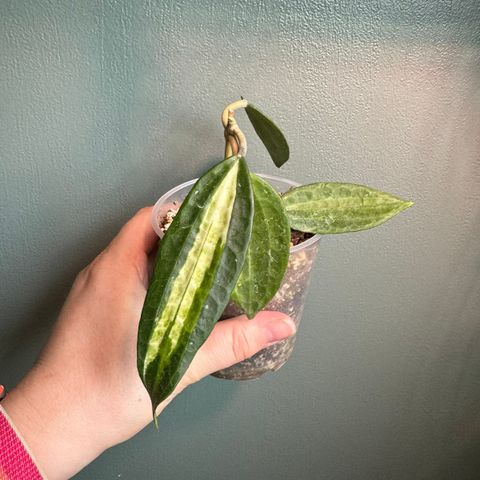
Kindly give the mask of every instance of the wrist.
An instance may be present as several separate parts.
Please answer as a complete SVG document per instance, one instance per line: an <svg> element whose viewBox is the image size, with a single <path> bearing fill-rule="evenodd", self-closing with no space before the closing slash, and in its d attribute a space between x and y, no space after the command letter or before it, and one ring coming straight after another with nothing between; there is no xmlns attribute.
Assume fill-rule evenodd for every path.
<svg viewBox="0 0 480 480"><path fill-rule="evenodd" d="M22 436L40 468L44 471L49 480L70 478L105 450L108 446L101 437L101 428L95 428L88 415L88 408L84 409L81 401L70 398L68 394L71 390L52 374L46 373L40 368L34 368L20 384L3 400L2 404L16 428Z"/></svg>

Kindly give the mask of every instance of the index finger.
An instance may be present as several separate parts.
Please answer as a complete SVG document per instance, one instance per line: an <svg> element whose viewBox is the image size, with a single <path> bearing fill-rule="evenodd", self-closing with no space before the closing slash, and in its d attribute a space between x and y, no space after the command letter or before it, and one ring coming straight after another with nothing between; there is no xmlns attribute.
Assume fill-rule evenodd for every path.
<svg viewBox="0 0 480 480"><path fill-rule="evenodd" d="M148 255L154 248L157 245L158 237L151 224L152 206L141 208L126 224L125 224L117 235L112 241L109 248L126 253L130 253L134 257L140 254Z"/></svg>

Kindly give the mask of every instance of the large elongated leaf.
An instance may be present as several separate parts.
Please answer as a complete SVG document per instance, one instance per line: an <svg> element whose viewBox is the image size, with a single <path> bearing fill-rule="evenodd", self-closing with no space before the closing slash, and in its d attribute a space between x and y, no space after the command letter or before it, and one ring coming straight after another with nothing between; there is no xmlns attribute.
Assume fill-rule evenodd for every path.
<svg viewBox="0 0 480 480"><path fill-rule="evenodd" d="M239 307L243 309L249 318L253 318L271 299L279 288L287 267L289 254L290 230L283 203L279 195L266 181L251 173L251 177L254 199L254 212L252 234L242 271L231 297Z"/></svg>
<svg viewBox="0 0 480 480"><path fill-rule="evenodd" d="M365 186L347 183L316 183L295 188L286 193L283 197L284 204L291 227L300 231L323 234L333 234L358 231L372 228L384 222L412 205L413 202L403 200L392 195Z"/></svg>
<svg viewBox="0 0 480 480"><path fill-rule="evenodd" d="M271 119L266 116L255 107L249 103L245 109L248 117L253 126L255 131L267 149L275 165L279 168L289 159L289 146L283 134Z"/></svg>
<svg viewBox="0 0 480 480"><path fill-rule="evenodd" d="M185 200L159 246L153 278L148 290L140 321L137 346L137 357L138 371L151 398L153 411L175 388L197 351L204 342L227 304L242 268L251 234L253 215L253 198L249 174L245 160L240 157L230 157L211 169L197 181Z"/></svg>

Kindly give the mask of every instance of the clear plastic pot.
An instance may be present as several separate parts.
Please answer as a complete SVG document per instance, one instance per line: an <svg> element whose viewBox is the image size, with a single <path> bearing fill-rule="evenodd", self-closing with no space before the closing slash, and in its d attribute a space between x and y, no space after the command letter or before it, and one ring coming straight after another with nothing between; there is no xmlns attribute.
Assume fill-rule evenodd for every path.
<svg viewBox="0 0 480 480"><path fill-rule="evenodd" d="M298 329L302 314L310 278L310 274L317 252L320 235L316 235L301 243L291 248L287 270L279 290L264 310L280 311L290 316L294 321ZM275 371L285 364L293 351L295 340L295 335L264 349L251 357L226 369L215 372L213 375L219 378L234 380L246 380L258 378L268 371ZM176 211L197 179L195 179L184 183L174 188L161 197L155 204L152 214L152 226L161 239L163 235L160 225L170 209ZM262 178L270 183L278 192L282 193L299 184L283 178L260 174ZM220 320L234 317L243 313L234 303L230 302L227 306Z"/></svg>

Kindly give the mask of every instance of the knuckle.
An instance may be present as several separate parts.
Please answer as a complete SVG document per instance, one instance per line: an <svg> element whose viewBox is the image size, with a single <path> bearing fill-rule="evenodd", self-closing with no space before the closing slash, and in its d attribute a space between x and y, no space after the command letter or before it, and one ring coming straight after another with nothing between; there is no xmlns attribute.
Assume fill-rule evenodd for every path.
<svg viewBox="0 0 480 480"><path fill-rule="evenodd" d="M180 382L179 385L179 389L182 390L186 387L190 385L194 384L199 381L201 377L199 375L192 367L189 367Z"/></svg>
<svg viewBox="0 0 480 480"><path fill-rule="evenodd" d="M90 283L95 282L99 280L103 277L104 266L105 262L105 252L102 252L88 265L83 269L80 272L77 277L77 281L84 283Z"/></svg>
<svg viewBox="0 0 480 480"><path fill-rule="evenodd" d="M138 209L135 215L136 216L146 216L150 214L151 208L152 207L143 207L139 209Z"/></svg>
<svg viewBox="0 0 480 480"><path fill-rule="evenodd" d="M252 339L249 337L247 329L244 324L240 323L236 323L233 327L231 333L232 336L231 341L232 349L234 357L237 362L243 361L254 353L255 353L254 345Z"/></svg>
<svg viewBox="0 0 480 480"><path fill-rule="evenodd" d="M75 283L85 283L86 279L88 275L88 271L89 265L88 265L78 272L78 273L75 278Z"/></svg>

